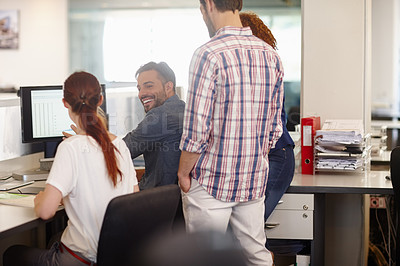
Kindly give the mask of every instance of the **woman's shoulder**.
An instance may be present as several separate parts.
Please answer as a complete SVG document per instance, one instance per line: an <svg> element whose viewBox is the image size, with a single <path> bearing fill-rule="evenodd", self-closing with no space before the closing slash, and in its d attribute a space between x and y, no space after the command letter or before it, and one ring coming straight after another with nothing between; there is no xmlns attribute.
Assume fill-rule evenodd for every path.
<svg viewBox="0 0 400 266"><path fill-rule="evenodd" d="M79 143L85 142L89 141L89 139L87 135L73 135L75 136L71 136L63 140L60 144L67 145L77 145Z"/></svg>
<svg viewBox="0 0 400 266"><path fill-rule="evenodd" d="M111 138L112 142L116 148L117 147L118 149L122 148L126 148L127 147L125 142L121 137L113 135L115 137Z"/></svg>
<svg viewBox="0 0 400 266"><path fill-rule="evenodd" d="M61 149L74 150L74 151L84 149L89 149L89 147L97 147L97 143L96 142L92 137L85 135L75 135L70 137L69 137L61 142L57 150Z"/></svg>

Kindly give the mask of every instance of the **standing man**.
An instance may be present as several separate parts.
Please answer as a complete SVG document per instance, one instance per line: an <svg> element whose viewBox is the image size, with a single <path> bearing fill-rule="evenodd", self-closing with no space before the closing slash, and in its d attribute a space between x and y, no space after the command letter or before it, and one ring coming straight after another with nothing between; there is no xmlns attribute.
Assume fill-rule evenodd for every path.
<svg viewBox="0 0 400 266"><path fill-rule="evenodd" d="M145 172L140 181L139 186L140 190L146 189L158 186L177 183L177 172L180 155L179 144L181 137L185 104L176 94L175 90L176 82L175 75L171 68L164 62L157 63L153 62L149 62L138 69L135 76L137 79L137 87L139 91L139 98L143 105L146 113L145 117L134 130L126 135L123 139L126 143L130 151L132 160L143 153L145 164Z"/></svg>
<svg viewBox="0 0 400 266"><path fill-rule="evenodd" d="M240 242L248 259L248 265L272 265L272 256L265 247L264 218L264 196L268 172L268 153L282 134L281 108L283 97L283 69L279 56L269 45L252 35L250 28L243 28L238 14L242 7L242 0L200 0L200 9L209 32L211 40L196 50L191 61L187 106L185 111L184 126L180 147L182 151L178 172L179 182L183 193L182 197L186 228L190 232L201 230L215 230L225 232L229 223L236 237Z"/></svg>

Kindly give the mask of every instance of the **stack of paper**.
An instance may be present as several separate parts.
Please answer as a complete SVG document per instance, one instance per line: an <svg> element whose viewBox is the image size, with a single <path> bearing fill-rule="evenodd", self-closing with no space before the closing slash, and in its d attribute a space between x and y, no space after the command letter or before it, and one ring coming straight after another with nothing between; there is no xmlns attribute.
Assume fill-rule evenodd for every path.
<svg viewBox="0 0 400 266"><path fill-rule="evenodd" d="M316 130L315 149L315 170L349 170L353 171L362 168L364 164L364 153L366 146L365 140L364 138L362 121L358 120L327 120L324 124L321 130Z"/></svg>
<svg viewBox="0 0 400 266"><path fill-rule="evenodd" d="M326 144L330 145L339 144L347 145L352 144L359 144L361 143L363 138L361 134L355 131L350 131L328 130L317 130L316 135L317 137L318 135L317 141L322 144Z"/></svg>
<svg viewBox="0 0 400 266"><path fill-rule="evenodd" d="M322 130L332 131L353 132L353 131L357 134L359 134L363 135L364 133L363 124L362 120L326 120L322 126Z"/></svg>
<svg viewBox="0 0 400 266"><path fill-rule="evenodd" d="M363 163L363 160L359 158L352 159L332 158L317 158L316 161L316 165L317 169L347 170L356 170L361 167L362 167Z"/></svg>

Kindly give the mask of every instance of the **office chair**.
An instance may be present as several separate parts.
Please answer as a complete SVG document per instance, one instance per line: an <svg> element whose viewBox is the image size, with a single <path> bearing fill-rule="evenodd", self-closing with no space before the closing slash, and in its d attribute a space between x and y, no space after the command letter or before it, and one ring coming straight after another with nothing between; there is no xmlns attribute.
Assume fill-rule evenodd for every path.
<svg viewBox="0 0 400 266"><path fill-rule="evenodd" d="M286 126L288 131L295 131L295 126L299 124L300 124L300 106L292 106L289 110L288 114L287 115L287 121Z"/></svg>
<svg viewBox="0 0 400 266"><path fill-rule="evenodd" d="M164 234L171 231L180 198L180 188L176 185L168 185L153 188L136 193L120 196L111 200L106 210L100 234L98 245L97 263L99 266L104 265L140 265L140 258L142 253L156 236Z"/></svg>
<svg viewBox="0 0 400 266"><path fill-rule="evenodd" d="M400 216L399 218L400 212L400 147L397 147L392 150L391 154L390 163L390 175L394 193L395 204L396 224L396 264L399 265L400 263L400 231L399 233L400 227Z"/></svg>
<svg viewBox="0 0 400 266"><path fill-rule="evenodd" d="M176 233L169 237L160 238L159 240L152 243L152 248L145 252L146 259L141 266L226 266L246 266L246 258L240 245L235 237L230 232L224 233L213 231L202 231L187 233L182 231Z"/></svg>

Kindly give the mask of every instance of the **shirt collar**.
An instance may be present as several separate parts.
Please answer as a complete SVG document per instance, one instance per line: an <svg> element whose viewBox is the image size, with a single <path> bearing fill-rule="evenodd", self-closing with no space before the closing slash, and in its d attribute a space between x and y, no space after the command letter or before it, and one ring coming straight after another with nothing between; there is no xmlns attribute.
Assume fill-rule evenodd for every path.
<svg viewBox="0 0 400 266"><path fill-rule="evenodd" d="M252 31L251 31L250 27L238 27L230 26L226 26L221 28L216 32L215 36L220 35L225 35L227 34L232 35L230 34L237 35L252 35Z"/></svg>
<svg viewBox="0 0 400 266"><path fill-rule="evenodd" d="M164 103L168 101L172 101L180 98L179 97L175 92L175 94L168 98Z"/></svg>

